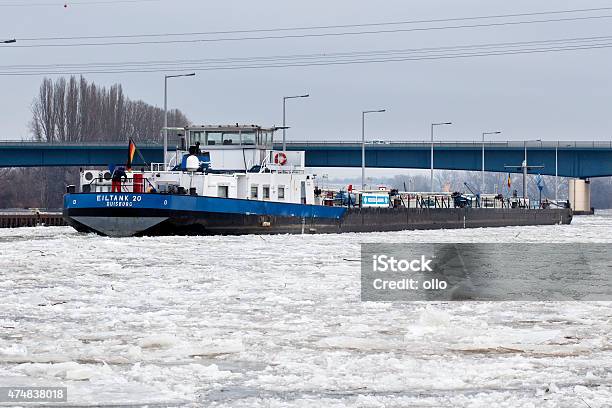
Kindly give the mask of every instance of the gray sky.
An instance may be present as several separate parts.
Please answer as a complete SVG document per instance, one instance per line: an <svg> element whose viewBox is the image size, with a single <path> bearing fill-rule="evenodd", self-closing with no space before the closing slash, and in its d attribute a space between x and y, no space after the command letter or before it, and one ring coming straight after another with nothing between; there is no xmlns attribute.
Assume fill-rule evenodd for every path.
<svg viewBox="0 0 612 408"><path fill-rule="evenodd" d="M436 130L437 138L447 140L476 140L484 130L503 130L500 139L589 140L611 140L612 117L609 113L611 48L567 52L376 64L199 72L195 78L177 79L170 83L170 106L182 109L194 123L258 123L266 126L282 123L282 96L310 92L310 99L288 101L288 137L295 139L360 139L362 110L384 108L389 112L368 117L368 139L421 140L429 138L429 124L434 121L454 121L454 125ZM347 24L432 19L603 7L611 6L609 1L508 0L388 0L381 2L355 0L259 1L236 0L216 1L185 0L100 4L82 0L65 8L60 0L0 0L0 39L61 36L191 32ZM218 58L400 49L612 35L609 19L512 26L330 37L206 43L56 48L0 48L0 65L108 62ZM0 139L27 138L31 104L42 76L14 77L0 76ZM85 77L105 86L119 81L130 99L141 99L154 105L163 106L163 73L89 74ZM519 17L511 20L532 20L552 17ZM611 10L581 15L612 15ZM447 25L452 23L431 23L418 26ZM6 6L20 2L24 7ZM52 6L36 6L45 2Z"/></svg>

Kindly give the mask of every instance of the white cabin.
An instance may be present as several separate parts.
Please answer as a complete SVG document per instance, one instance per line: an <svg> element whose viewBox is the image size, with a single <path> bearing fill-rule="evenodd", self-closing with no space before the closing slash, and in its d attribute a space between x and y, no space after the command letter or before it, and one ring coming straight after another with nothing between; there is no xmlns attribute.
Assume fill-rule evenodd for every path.
<svg viewBox="0 0 612 408"><path fill-rule="evenodd" d="M177 133L176 150L165 153L166 163L152 163L149 169L127 171L119 186L117 182L113 183L111 171L81 170L80 192L111 192L120 188L120 192L176 194L308 204L319 204L314 193L315 188L314 175L304 173L304 151L278 151L273 149L273 134L277 128L263 128L256 126L197 126L170 130Z"/></svg>

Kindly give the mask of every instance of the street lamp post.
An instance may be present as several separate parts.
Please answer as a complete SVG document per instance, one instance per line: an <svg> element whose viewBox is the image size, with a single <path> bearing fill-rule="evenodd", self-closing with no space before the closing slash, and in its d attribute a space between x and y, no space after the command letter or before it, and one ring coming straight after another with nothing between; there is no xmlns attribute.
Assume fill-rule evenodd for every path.
<svg viewBox="0 0 612 408"><path fill-rule="evenodd" d="M305 98L309 97L309 94L305 94L303 95L289 96L283 97L283 134L282 143L283 151L286 151L286 100L289 99L301 98Z"/></svg>
<svg viewBox="0 0 612 408"><path fill-rule="evenodd" d="M434 126L450 125L453 123L451 122L441 122L439 123L432 123L431 126L431 138L430 161L431 166L430 171L430 192L433 192L434 188L434 183L433 179L434 173Z"/></svg>
<svg viewBox="0 0 612 408"><path fill-rule="evenodd" d="M481 182L481 191L480 189L481 196L484 192L485 188L485 136L488 135L494 135L499 134L502 132L500 131L496 131L492 132L483 132L482 135L482 161Z"/></svg>
<svg viewBox="0 0 612 408"><path fill-rule="evenodd" d="M524 160L522 165L523 175L523 198L526 199L527 197L527 178L528 172L529 166L528 168L527 153L527 142L530 142L526 140L524 142ZM529 140L531 141L540 142L543 140L539 139L535 139L537 140Z"/></svg>
<svg viewBox="0 0 612 408"><path fill-rule="evenodd" d="M386 111L385 109L382 109L378 110L373 110L363 111L362 114L362 176L361 174L362 182L362 191L365 190L365 115L371 113L381 113Z"/></svg>
<svg viewBox="0 0 612 408"><path fill-rule="evenodd" d="M557 141L557 144L555 148L555 204L558 204L558 153L559 141Z"/></svg>
<svg viewBox="0 0 612 408"><path fill-rule="evenodd" d="M190 74L169 75L165 75L164 80L164 129L163 152L163 156L164 170L167 170L166 157L168 146L168 133L167 129L168 125L167 104L167 85L168 79L173 78L193 76L197 75L194 73L188 73Z"/></svg>

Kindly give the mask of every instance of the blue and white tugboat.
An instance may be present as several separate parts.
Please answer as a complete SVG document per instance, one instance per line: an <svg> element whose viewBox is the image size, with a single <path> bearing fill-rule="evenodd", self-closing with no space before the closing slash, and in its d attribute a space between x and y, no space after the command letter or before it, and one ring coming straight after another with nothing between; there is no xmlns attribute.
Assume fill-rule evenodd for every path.
<svg viewBox="0 0 612 408"><path fill-rule="evenodd" d="M571 209L531 209L526 206L494 199L486 208L473 208L449 194L403 193L392 190L326 192L318 188L314 175L306 172L304 151L276 151L273 146L274 127L237 126L200 126L181 129L180 147L174 152L164 152L165 163L151 164L147 170L117 169L113 171L86 169L81 171L79 186L69 186L64 199L64 218L78 231L119 237L139 235L192 234L221 234L322 233L383 231L413 229L461 228L570 223L572 218ZM130 150L131 156L135 147L131 143Z"/></svg>

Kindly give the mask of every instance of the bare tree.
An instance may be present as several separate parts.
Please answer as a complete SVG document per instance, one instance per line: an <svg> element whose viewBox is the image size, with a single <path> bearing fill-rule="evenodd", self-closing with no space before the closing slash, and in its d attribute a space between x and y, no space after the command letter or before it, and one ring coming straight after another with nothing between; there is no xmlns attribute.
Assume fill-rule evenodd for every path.
<svg viewBox="0 0 612 408"><path fill-rule="evenodd" d="M30 130L34 140L50 142L63 142L126 141L130 138L136 141L161 141L160 137L163 124L163 110L142 101L132 101L126 97L120 84L113 85L108 88L89 83L85 78L72 76L68 80L61 78L54 81L48 78L44 79L32 104L32 119L30 123ZM0 201L0 205L15 206L60 207L65 182L75 177L76 173L75 169L47 168L44 169L17 169L10 173L11 177L19 177L33 187L36 193L28 197L8 191ZM178 110L169 110L168 115L169 126L185 126L189 124L188 119ZM16 189L19 183L14 183L9 189Z"/></svg>
<svg viewBox="0 0 612 408"><path fill-rule="evenodd" d="M45 78L39 89L39 94L32 106L33 120L31 127L34 132L33 136L38 140L52 142L54 141L55 128L54 101L53 97L54 89L52 81L47 78Z"/></svg>
<svg viewBox="0 0 612 408"><path fill-rule="evenodd" d="M79 84L75 77L71 77L67 85L65 105L66 141L77 141L81 140L80 130L79 105Z"/></svg>
<svg viewBox="0 0 612 408"><path fill-rule="evenodd" d="M67 134L66 123L66 80L63 78L59 78L55 83L53 89L53 110L55 130L54 135L54 139L58 141L67 141L66 134Z"/></svg>

